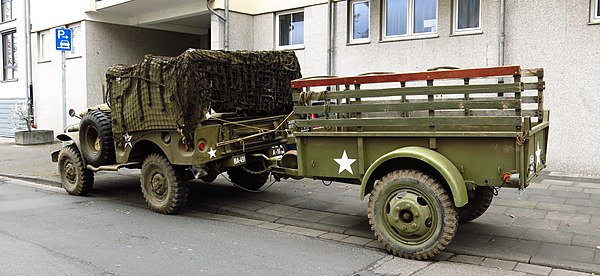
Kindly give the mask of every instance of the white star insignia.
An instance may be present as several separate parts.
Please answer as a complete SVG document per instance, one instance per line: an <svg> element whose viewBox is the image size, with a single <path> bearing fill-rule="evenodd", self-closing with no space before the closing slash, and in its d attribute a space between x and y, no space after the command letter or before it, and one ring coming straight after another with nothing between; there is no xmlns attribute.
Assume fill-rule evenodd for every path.
<svg viewBox="0 0 600 276"><path fill-rule="evenodd" d="M341 158L338 159L334 158L334 161L339 164L340 167L339 168L338 174L340 174L344 171L349 171L352 175L353 173L351 166L356 160L357 159L349 159L345 150L344 151L341 157Z"/></svg>
<svg viewBox="0 0 600 276"><path fill-rule="evenodd" d="M539 145L539 142L537 145L537 150L535 151L536 159L536 166L540 164L541 162L541 153L542 151Z"/></svg>
<svg viewBox="0 0 600 276"><path fill-rule="evenodd" d="M131 141L132 137L129 133L127 133L122 137L124 137L125 143L125 144L124 148L128 147L126 146L132 147Z"/></svg>
<svg viewBox="0 0 600 276"><path fill-rule="evenodd" d="M209 151L208 150L209 158L211 159L216 157L216 150L211 147Z"/></svg>

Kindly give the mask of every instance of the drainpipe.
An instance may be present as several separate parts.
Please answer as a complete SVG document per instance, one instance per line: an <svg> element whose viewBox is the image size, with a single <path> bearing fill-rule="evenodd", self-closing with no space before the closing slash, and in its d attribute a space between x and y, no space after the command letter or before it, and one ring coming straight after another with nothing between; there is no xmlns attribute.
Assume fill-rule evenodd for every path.
<svg viewBox="0 0 600 276"><path fill-rule="evenodd" d="M506 17L505 10L505 0L500 0L500 13L499 26L500 30L499 39L499 48L498 59L498 63L499 67L504 65L505 57L505 17Z"/></svg>
<svg viewBox="0 0 600 276"><path fill-rule="evenodd" d="M224 29L225 27L224 34L224 50L229 50L229 0L225 0L225 10L224 12L225 16L223 16L218 13L210 7L210 1L212 0L207 0L207 9L214 15L222 21L224 22Z"/></svg>
<svg viewBox="0 0 600 276"><path fill-rule="evenodd" d="M332 0L328 0L327 5L327 11L328 15L327 20L327 55L326 59L327 63L327 75L330 76L332 75L332 46L333 34L332 30L333 24L332 22L333 18L333 13Z"/></svg>
<svg viewBox="0 0 600 276"><path fill-rule="evenodd" d="M33 107L33 86L32 59L31 31L30 16L30 0L25 0L25 5L24 14L25 34L26 64L26 75L25 79L27 84L26 92L27 106L28 111L27 122L27 126L30 131L32 125Z"/></svg>

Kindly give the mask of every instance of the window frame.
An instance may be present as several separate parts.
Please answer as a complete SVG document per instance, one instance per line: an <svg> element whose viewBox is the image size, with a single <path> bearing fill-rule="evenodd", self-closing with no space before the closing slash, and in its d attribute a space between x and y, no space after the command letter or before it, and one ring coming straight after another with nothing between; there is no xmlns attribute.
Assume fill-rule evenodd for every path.
<svg viewBox="0 0 600 276"><path fill-rule="evenodd" d="M396 35L387 35L387 21L388 13L387 0L383 0L382 3L382 12L381 41L389 41L406 40L426 38L439 37L439 0L435 0L436 2L436 8L435 15L436 13L435 24L435 31L431 32L419 33L414 33L415 7L415 0L407 0L407 26L406 34Z"/></svg>
<svg viewBox="0 0 600 276"><path fill-rule="evenodd" d="M590 5L590 24L600 24L600 0L591 0Z"/></svg>
<svg viewBox="0 0 600 276"><path fill-rule="evenodd" d="M2 50L2 79L0 79L4 82L17 81L18 79L17 75L18 73L18 67L16 50L15 46L16 34L16 29L11 29L0 33L0 46ZM13 64L8 64L7 59L8 53L6 45L7 45L5 36L6 37L10 35L12 35L11 39L12 45L13 50L9 53L12 55ZM7 78L6 70L12 70L12 78Z"/></svg>
<svg viewBox="0 0 600 276"><path fill-rule="evenodd" d="M305 14L304 9L298 9L277 13L275 17L275 49L303 49L305 45L306 31L306 24L305 26L306 21L304 17ZM280 19L279 21L280 16L291 15L289 20L293 20L293 14L303 13L303 25L302 39L303 43L301 44L279 45L280 41ZM291 31L290 34L291 36Z"/></svg>
<svg viewBox="0 0 600 276"><path fill-rule="evenodd" d="M14 14L14 10L13 1L11 0L0 0L0 23L9 22L15 20ZM9 3L10 7L10 18L6 20L4 18L4 11L3 4L5 3Z"/></svg>
<svg viewBox="0 0 600 276"><path fill-rule="evenodd" d="M52 46L52 36L50 30L46 30L38 33L38 62L47 62L51 61L50 54L52 47L46 47L45 42L44 44L44 39L49 39L46 41L51 41L48 45ZM46 55L43 54L46 53Z"/></svg>
<svg viewBox="0 0 600 276"><path fill-rule="evenodd" d="M351 44L355 44L366 43L370 42L370 36L371 30L370 25L371 21L371 15L370 17L371 9L370 0L349 0L348 19L348 24L349 28L348 33L348 42ZM367 23L369 27L366 38L354 38L354 8L356 3L368 3Z"/></svg>
<svg viewBox="0 0 600 276"><path fill-rule="evenodd" d="M482 14L483 14L482 10L483 6L482 5L481 0L477 0L479 1L479 26L474 28L469 28L459 29L458 26L459 13L458 8L459 0L453 0L453 30L452 34L456 35L471 34L478 34L482 33Z"/></svg>
<svg viewBox="0 0 600 276"><path fill-rule="evenodd" d="M72 50L70 51L65 51L67 59L68 58L73 58L82 57L82 55L81 50L82 52L84 46L80 44L78 45L77 46L77 42L82 43L84 43L82 35L82 25L79 23L78 23L70 25L66 27L71 30L71 43ZM74 29L79 28L77 35ZM79 46L81 47L76 47Z"/></svg>

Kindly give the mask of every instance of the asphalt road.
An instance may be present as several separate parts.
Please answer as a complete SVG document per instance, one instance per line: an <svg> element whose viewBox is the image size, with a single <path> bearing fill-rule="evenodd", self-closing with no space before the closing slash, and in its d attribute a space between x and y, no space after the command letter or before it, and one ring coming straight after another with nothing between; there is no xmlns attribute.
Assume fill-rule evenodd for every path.
<svg viewBox="0 0 600 276"><path fill-rule="evenodd" d="M249 226L203 219L192 213L173 216L158 215L145 208L126 205L115 201L68 196L59 191L50 191L28 186L16 185L11 181L0 182L0 243L3 252L0 256L0 274L7 275L229 275L342 275L362 270L386 255L380 251Z"/></svg>

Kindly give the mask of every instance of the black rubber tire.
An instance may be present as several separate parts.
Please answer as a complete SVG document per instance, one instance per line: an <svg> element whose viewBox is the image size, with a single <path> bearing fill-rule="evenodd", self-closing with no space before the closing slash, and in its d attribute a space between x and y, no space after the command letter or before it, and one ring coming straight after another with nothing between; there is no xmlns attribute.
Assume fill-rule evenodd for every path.
<svg viewBox="0 0 600 276"><path fill-rule="evenodd" d="M248 158L250 162L244 165L231 168L227 171L230 180L238 186L251 191L257 191L267 182L270 172L259 173L259 174L248 172L251 171L258 172L263 171L266 167L264 160L260 158Z"/></svg>
<svg viewBox="0 0 600 276"><path fill-rule="evenodd" d="M401 257L420 260L430 258L444 250L451 241L457 231L457 219L456 210L449 192L436 180L423 173L412 170L397 170L386 175L376 183L369 198L368 209L369 224L376 237L390 253Z"/></svg>
<svg viewBox="0 0 600 276"><path fill-rule="evenodd" d="M58 164L58 168L63 188L70 194L80 196L87 195L92 190L94 179L94 174L91 170L84 168L81 155L75 145L68 145L59 151Z"/></svg>
<svg viewBox="0 0 600 276"><path fill-rule="evenodd" d="M79 132L81 152L87 163L95 167L101 166L107 164L111 164L115 162L115 152L112 128L110 115L104 112L97 110L89 112L81 119Z"/></svg>
<svg viewBox="0 0 600 276"><path fill-rule="evenodd" d="M492 187L484 186L477 186L473 191L469 193L469 202L465 205L461 207L457 208L459 223L465 223L473 220L483 215L490 205L492 201L494 194L494 190Z"/></svg>
<svg viewBox="0 0 600 276"><path fill-rule="evenodd" d="M186 204L189 190L187 181L190 179L191 173L183 168L174 166L162 155L154 153L147 156L144 160L142 165L140 181L143 195L150 209L155 212L162 214L172 214L181 210Z"/></svg>

